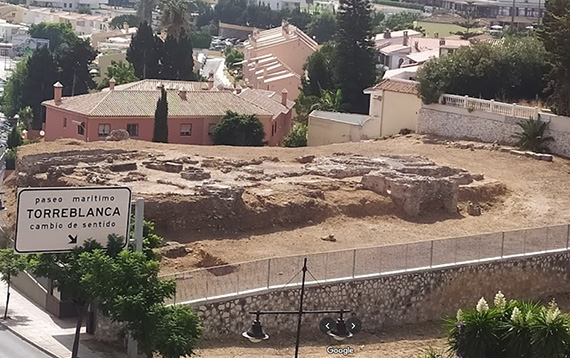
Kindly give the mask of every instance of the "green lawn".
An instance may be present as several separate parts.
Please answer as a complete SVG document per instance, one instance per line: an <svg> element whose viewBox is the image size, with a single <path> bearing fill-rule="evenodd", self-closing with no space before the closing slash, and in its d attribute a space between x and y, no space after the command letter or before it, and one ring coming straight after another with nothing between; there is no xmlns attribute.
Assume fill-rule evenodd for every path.
<svg viewBox="0 0 570 358"><path fill-rule="evenodd" d="M455 24L437 23L418 21L418 26L422 27L426 32L426 37L434 37L434 33L438 33L440 37L445 37L450 35L450 32L465 31L465 29ZM473 29L470 31L479 32L484 32L484 27L479 29Z"/></svg>

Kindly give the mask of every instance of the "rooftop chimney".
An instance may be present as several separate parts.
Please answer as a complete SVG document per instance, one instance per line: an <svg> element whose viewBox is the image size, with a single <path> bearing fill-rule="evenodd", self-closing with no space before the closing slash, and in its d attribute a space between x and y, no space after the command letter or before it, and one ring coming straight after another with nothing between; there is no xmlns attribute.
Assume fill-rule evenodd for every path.
<svg viewBox="0 0 570 358"><path fill-rule="evenodd" d="M408 46L409 40L408 31L404 31L403 34L403 46Z"/></svg>
<svg viewBox="0 0 570 358"><path fill-rule="evenodd" d="M116 80L114 78L114 77L110 79L109 82L109 88L110 90L114 90L116 82Z"/></svg>
<svg viewBox="0 0 570 358"><path fill-rule="evenodd" d="M286 107L287 107L287 102L288 92L286 88L283 88L282 92L281 90L281 104Z"/></svg>
<svg viewBox="0 0 570 358"><path fill-rule="evenodd" d="M390 29L386 29L383 36L386 40L387 39L391 38L391 33Z"/></svg>
<svg viewBox="0 0 570 358"><path fill-rule="evenodd" d="M282 22L282 32L284 36L288 35L289 31L289 24L287 20L283 19Z"/></svg>
<svg viewBox="0 0 570 358"><path fill-rule="evenodd" d="M179 88L179 95L182 100L187 100L187 92L186 88L182 86L182 87Z"/></svg>
<svg viewBox="0 0 570 358"><path fill-rule="evenodd" d="M54 89L54 101L56 105L60 105L62 102L62 95L63 85L59 82L57 82L53 85Z"/></svg>
<svg viewBox="0 0 570 358"><path fill-rule="evenodd" d="M209 72L208 79L208 88L211 89L214 87L214 74L213 70Z"/></svg>

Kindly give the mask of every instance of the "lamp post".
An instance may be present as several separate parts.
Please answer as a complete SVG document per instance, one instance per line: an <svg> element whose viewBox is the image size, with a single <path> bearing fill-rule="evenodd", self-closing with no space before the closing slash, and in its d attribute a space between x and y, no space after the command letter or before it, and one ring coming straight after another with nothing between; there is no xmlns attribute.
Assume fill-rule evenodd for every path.
<svg viewBox="0 0 570 358"><path fill-rule="evenodd" d="M340 341L353 336L353 332L356 333L360 330L360 322L353 317L354 321L348 327L343 317L344 313L350 313L350 310L341 309L333 310L303 310L305 287L305 283L307 268L307 258L304 258L304 262L302 270L302 277L301 290L299 304L299 309L295 311L253 311L248 313L256 316L250 329L241 335L253 343L257 343L270 338L263 330L260 318L261 315L298 315L296 335L295 352L294 358L298 358L299 350L301 328L302 316L306 314L339 314L339 317L334 324L334 328L331 329L330 324L324 320L324 332L336 340Z"/></svg>

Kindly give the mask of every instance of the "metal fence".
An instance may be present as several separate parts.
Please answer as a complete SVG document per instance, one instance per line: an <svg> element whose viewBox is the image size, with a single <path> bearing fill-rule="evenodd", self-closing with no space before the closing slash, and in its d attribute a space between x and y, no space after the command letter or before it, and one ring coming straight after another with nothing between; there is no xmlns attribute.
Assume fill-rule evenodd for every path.
<svg viewBox="0 0 570 358"><path fill-rule="evenodd" d="M173 303L192 303L257 292L280 289L286 286L300 285L301 277L299 273L304 258L308 257L308 267L313 276L308 276L308 283L322 283L375 277L385 275L461 265L529 255L534 255L568 250L570 225L558 225L554 226L452 238L415 242L397 245L382 246L272 258L200 269L162 276L166 279L175 279L177 283L176 294Z"/></svg>

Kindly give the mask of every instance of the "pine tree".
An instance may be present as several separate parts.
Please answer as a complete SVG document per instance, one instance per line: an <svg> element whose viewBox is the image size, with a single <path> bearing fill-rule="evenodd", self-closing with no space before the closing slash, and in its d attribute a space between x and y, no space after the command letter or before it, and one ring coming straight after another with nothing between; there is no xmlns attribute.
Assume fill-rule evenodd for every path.
<svg viewBox="0 0 570 358"><path fill-rule="evenodd" d="M551 108L559 115L570 116L570 37L567 35L570 30L570 0L550 0L545 2L545 14L543 22L543 27L539 33L539 35L544 44L545 48L551 55L551 61L553 68L549 76L550 81L549 88L551 95L549 99Z"/></svg>
<svg viewBox="0 0 570 358"><path fill-rule="evenodd" d="M168 111L167 92L163 87L161 90L161 96L158 100L155 112L154 125L153 142L168 143L168 125L167 121L168 117Z"/></svg>
<svg viewBox="0 0 570 358"><path fill-rule="evenodd" d="M341 0L338 13L339 31L337 36L338 40L338 78L343 97L343 102L346 103L346 107L349 112L368 113L369 105L369 96L363 93L364 89L375 84L377 55L372 35L371 8L368 0Z"/></svg>
<svg viewBox="0 0 570 358"><path fill-rule="evenodd" d="M143 79L150 78L157 78L160 72L160 64L162 40L153 34L153 31L150 25L144 20L139 26L137 32L132 38L130 45L128 49L126 58L133 66L135 70L135 75L139 78Z"/></svg>

